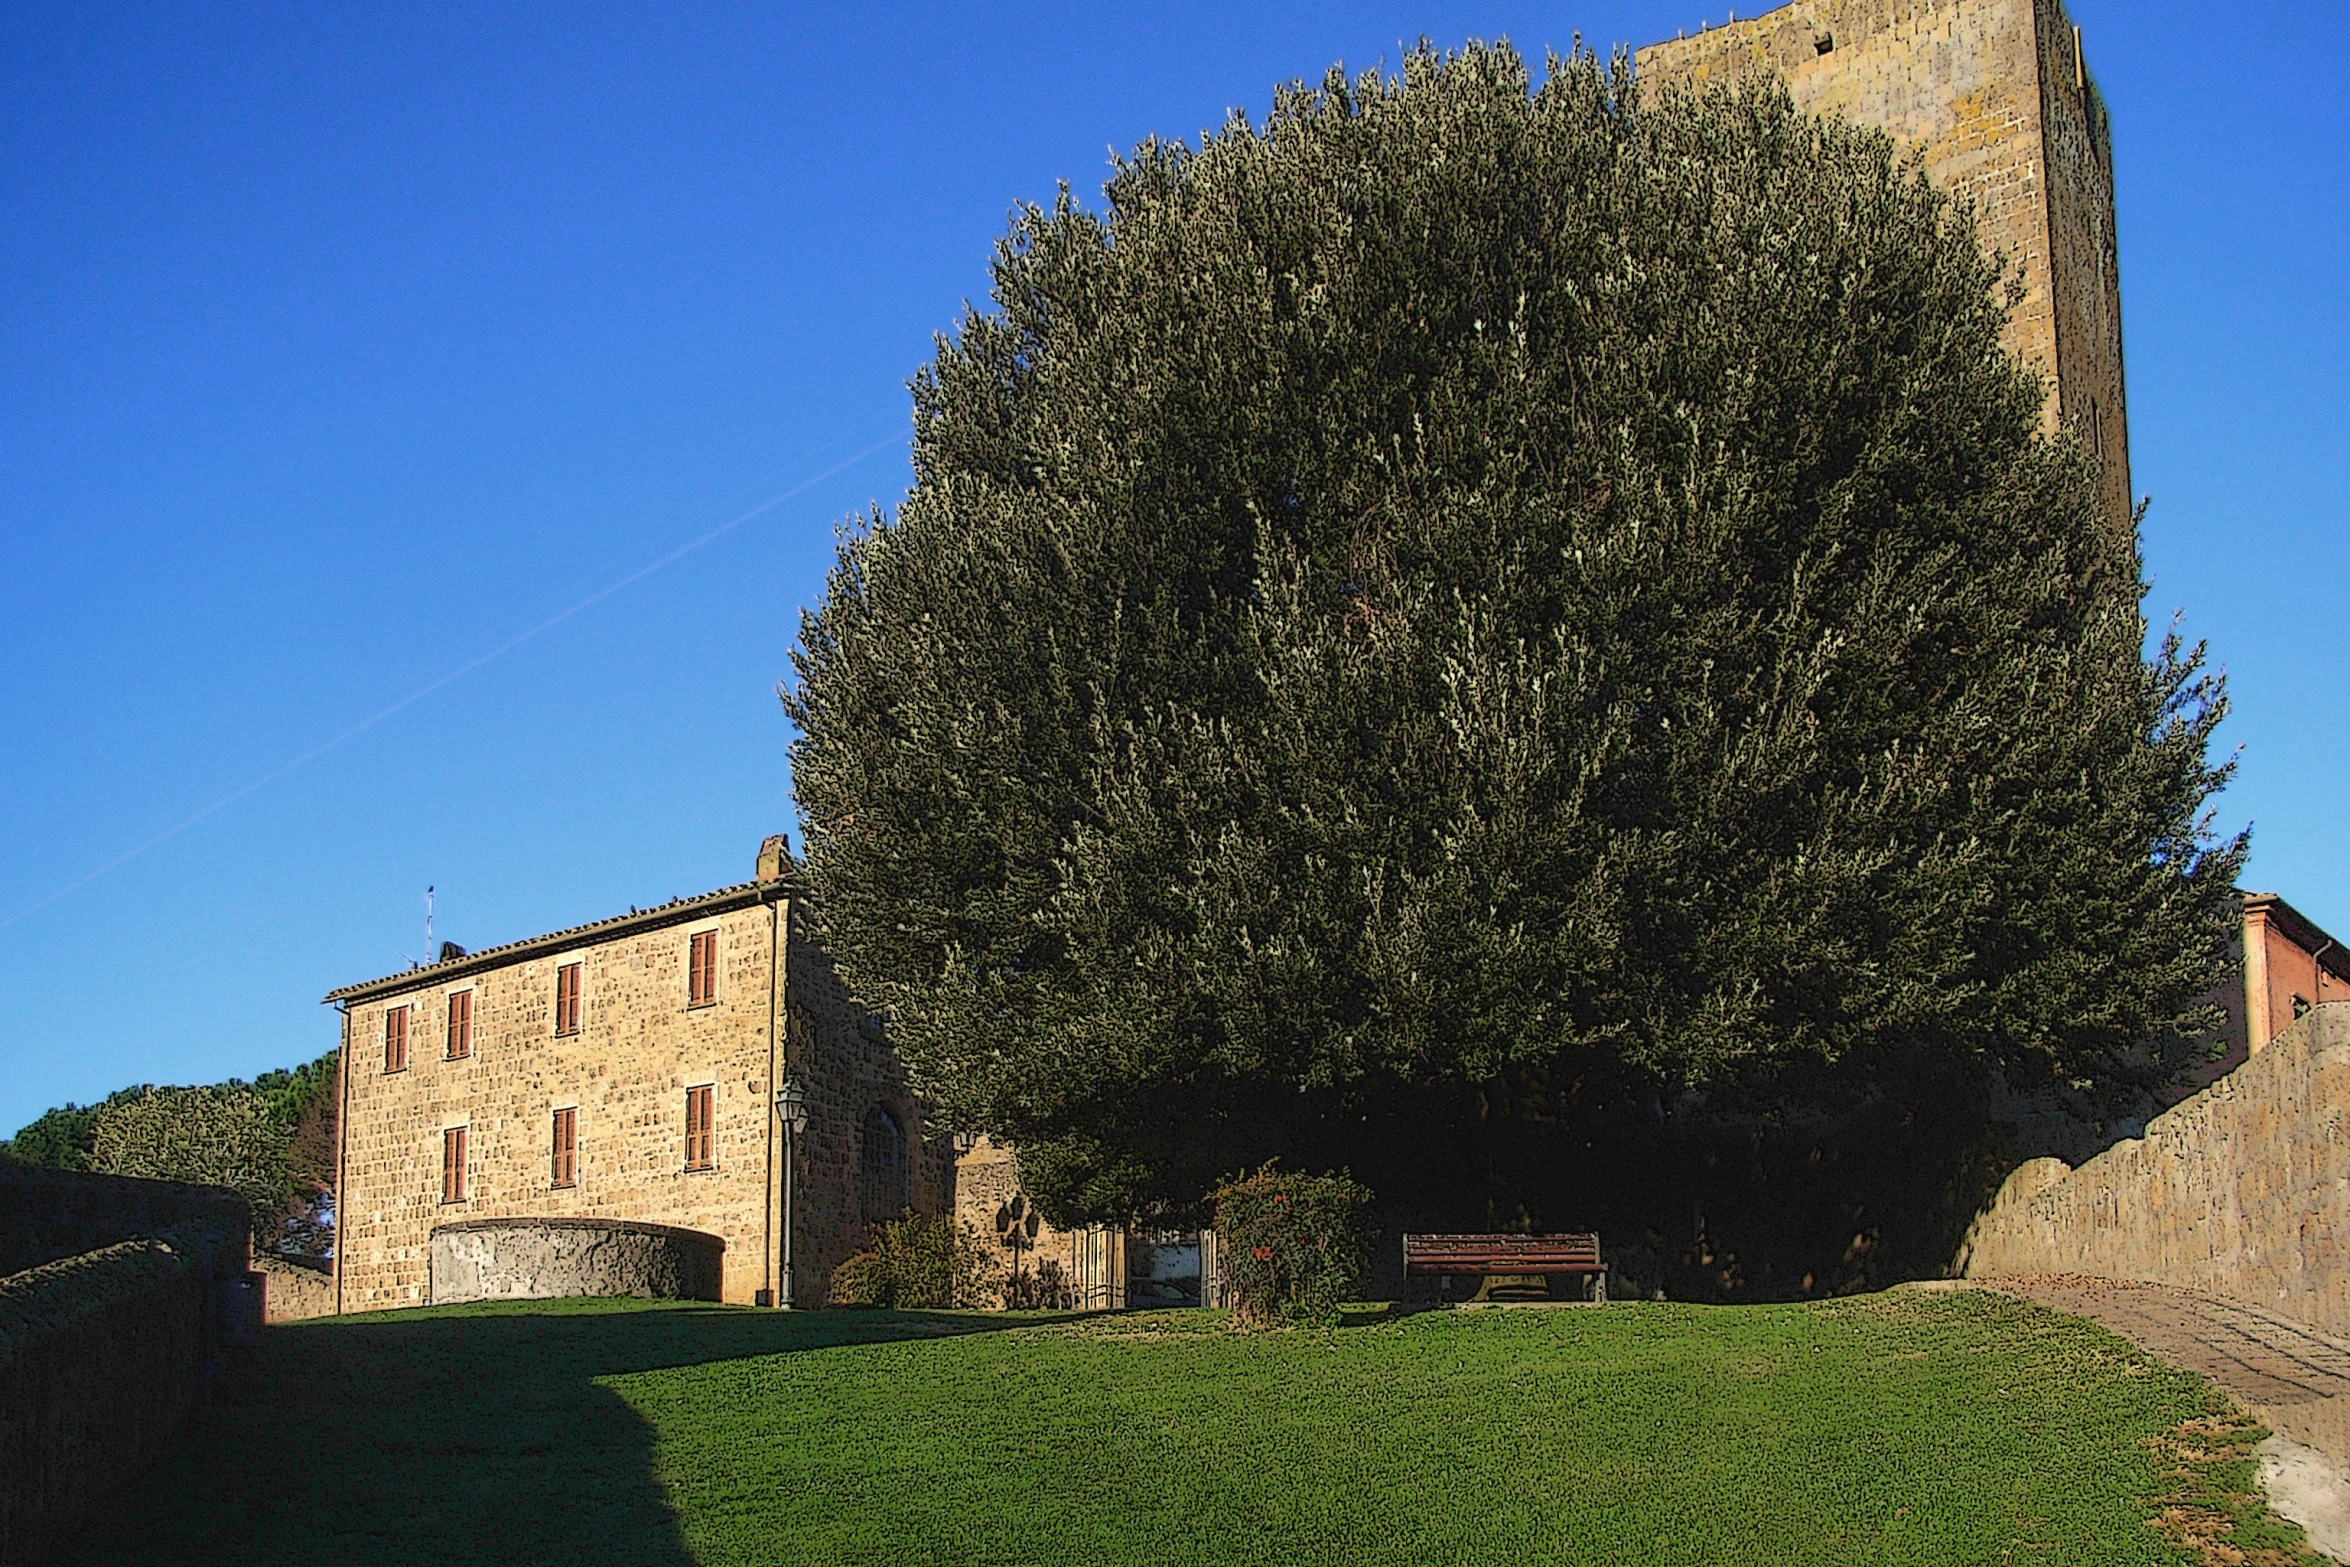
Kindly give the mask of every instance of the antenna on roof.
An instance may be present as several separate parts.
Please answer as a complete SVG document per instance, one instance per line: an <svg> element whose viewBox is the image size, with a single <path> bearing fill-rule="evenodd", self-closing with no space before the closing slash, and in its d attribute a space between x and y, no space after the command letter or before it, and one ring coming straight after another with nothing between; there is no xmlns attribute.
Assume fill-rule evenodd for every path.
<svg viewBox="0 0 2350 1567"><path fill-rule="evenodd" d="M428 885L426 898L425 935L424 948L427 962L433 961L431 955L434 950L433 940L434 886Z"/></svg>

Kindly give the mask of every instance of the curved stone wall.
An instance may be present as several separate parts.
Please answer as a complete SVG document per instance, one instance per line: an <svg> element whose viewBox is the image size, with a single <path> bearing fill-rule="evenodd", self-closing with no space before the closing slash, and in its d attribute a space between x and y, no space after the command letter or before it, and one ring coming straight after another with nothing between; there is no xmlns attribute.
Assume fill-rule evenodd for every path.
<svg viewBox="0 0 2350 1567"><path fill-rule="evenodd" d="M716 1301L721 1298L724 1241L718 1236L681 1228L622 1220L546 1218L473 1220L444 1225L431 1233L429 1251L429 1301L435 1305L492 1299L540 1299L573 1296L626 1296Z"/></svg>

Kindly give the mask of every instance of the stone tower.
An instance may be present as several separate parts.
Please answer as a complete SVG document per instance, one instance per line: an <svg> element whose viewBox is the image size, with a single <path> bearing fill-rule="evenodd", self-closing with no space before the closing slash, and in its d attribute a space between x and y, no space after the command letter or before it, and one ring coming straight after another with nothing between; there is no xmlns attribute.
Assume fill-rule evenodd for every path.
<svg viewBox="0 0 2350 1567"><path fill-rule="evenodd" d="M1906 150L1921 149L1929 175L1942 188L1974 203L1985 244L2020 262L2024 296L2008 327L2007 346L2042 375L2051 390L2043 414L2045 428L2072 430L2102 461L2102 502L2118 528L2129 526L2131 504L2109 120L2085 65L2079 30L2070 24L2058 0L1797 0L1776 10L1643 48L1635 56L1644 83L1703 85L1770 71L1784 78L1798 108L1884 129Z"/></svg>

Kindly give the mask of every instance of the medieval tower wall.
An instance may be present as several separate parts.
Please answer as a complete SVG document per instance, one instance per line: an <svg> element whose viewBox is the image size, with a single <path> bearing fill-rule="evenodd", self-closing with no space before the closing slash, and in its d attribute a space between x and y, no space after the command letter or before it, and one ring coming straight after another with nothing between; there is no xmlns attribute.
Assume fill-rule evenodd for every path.
<svg viewBox="0 0 2350 1567"><path fill-rule="evenodd" d="M2082 55L2080 36L2057 0L1798 0L1774 11L1643 48L1636 55L1637 76L1648 86L1701 88L1768 72L1784 79L1799 110L1883 129L1906 151L1918 152L1937 186L1974 206L1984 245L2005 255L2018 272L2024 293L2010 320L2006 345L2049 385L2043 428L2072 431L2101 460L2103 508L2119 529L2130 526L2131 503L2109 119Z"/></svg>

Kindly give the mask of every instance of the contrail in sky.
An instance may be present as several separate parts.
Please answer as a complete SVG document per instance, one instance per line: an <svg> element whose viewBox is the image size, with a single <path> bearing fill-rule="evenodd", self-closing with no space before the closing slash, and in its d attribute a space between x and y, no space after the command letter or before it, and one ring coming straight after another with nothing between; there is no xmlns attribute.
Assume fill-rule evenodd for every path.
<svg viewBox="0 0 2350 1567"><path fill-rule="evenodd" d="M74 881L0 921L1 931L98 879L466 675L616 593L875 454L906 439L902 434L879 440L826 469L769 498L518 633L230 793Z"/></svg>

